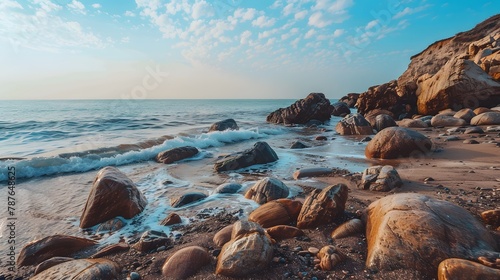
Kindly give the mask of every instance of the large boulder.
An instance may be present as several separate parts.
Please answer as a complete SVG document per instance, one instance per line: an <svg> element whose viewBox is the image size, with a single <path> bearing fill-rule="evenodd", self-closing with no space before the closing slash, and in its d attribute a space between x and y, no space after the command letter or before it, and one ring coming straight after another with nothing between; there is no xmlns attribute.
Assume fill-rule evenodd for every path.
<svg viewBox="0 0 500 280"><path fill-rule="evenodd" d="M409 269L416 270L427 276L429 279L435 277L438 266L444 259L453 258L474 259L497 250L496 242L487 229L466 210L452 203L431 198L424 195L413 193L402 193L388 196L371 203L367 209L366 216L367 222L366 233L368 248L366 263L366 268L380 270Z"/></svg>
<svg viewBox="0 0 500 280"><path fill-rule="evenodd" d="M218 172L233 170L235 170L257 164L263 164L273 162L278 160L278 157L274 150L265 142L256 142L253 148L245 150L245 151L226 156L216 162L213 168Z"/></svg>
<svg viewBox="0 0 500 280"><path fill-rule="evenodd" d="M77 260L67 261L51 267L29 279L34 280L45 280L68 279L116 279L120 279L120 272L121 270L118 264L110 260L104 259L79 259Z"/></svg>
<svg viewBox="0 0 500 280"><path fill-rule="evenodd" d="M180 249L176 252L166 260L162 268L162 275L169 279L185 279L193 275L203 267L211 262L212 258L205 248L197 246L191 246Z"/></svg>
<svg viewBox="0 0 500 280"><path fill-rule="evenodd" d="M500 102L500 83L496 81L472 61L459 58L455 58L446 63L443 68L433 75L424 75L420 77L417 83L418 87L416 91L418 114L436 114L440 111L446 109L451 108L455 110L465 108L475 108L479 106L486 106L489 104Z"/></svg>
<svg viewBox="0 0 500 280"><path fill-rule="evenodd" d="M256 272L264 271L271 262L273 255L273 249L272 242L263 229L258 224L247 221L239 221L234 224L232 234L232 239L224 245L218 258L216 269L216 274L235 278L244 277Z"/></svg>
<svg viewBox="0 0 500 280"><path fill-rule="evenodd" d="M334 116L343 116L351 113L351 112L348 105L346 103L342 102L337 102L333 104L332 105L332 113L330 113Z"/></svg>
<svg viewBox="0 0 500 280"><path fill-rule="evenodd" d="M312 228L321 225L331 223L336 218L340 217L344 212L346 203L348 196L348 187L343 184L338 184L329 186L322 190L316 189L306 198L297 219L297 227L302 229L305 228Z"/></svg>
<svg viewBox="0 0 500 280"><path fill-rule="evenodd" d="M356 104L359 113L364 115L373 110L377 109L381 109L389 111L396 116L407 113L406 104L410 105L403 99L397 94L398 88L397 81L392 81L385 84L370 87L368 90L360 95ZM408 108L410 112L412 108Z"/></svg>
<svg viewBox="0 0 500 280"><path fill-rule="evenodd" d="M349 108L354 108L357 101L360 95L359 93L350 93L340 98L339 102L341 102L346 103Z"/></svg>
<svg viewBox="0 0 500 280"><path fill-rule="evenodd" d="M476 262L471 261L467 260L454 258L450 258L443 261L439 264L438 271L438 280L469 280L473 279L482 280L496 280L500 279L500 269L491 268Z"/></svg>
<svg viewBox="0 0 500 280"><path fill-rule="evenodd" d="M284 183L279 180L275 178L266 177L260 180L253 185L245 194L245 198L253 200L260 204L263 204L276 199L284 198L288 197L289 193L289 189Z"/></svg>
<svg viewBox="0 0 500 280"><path fill-rule="evenodd" d="M362 177L361 183L359 187L366 190L378 191L382 191L386 192L403 185L403 182L395 168L390 165L383 166L379 165L370 167L364 170Z"/></svg>
<svg viewBox="0 0 500 280"><path fill-rule="evenodd" d="M410 129L399 127L389 127L377 133L365 148L365 156L369 158L394 159L404 157L418 157L430 153L432 148L432 142L427 137L420 133Z"/></svg>
<svg viewBox="0 0 500 280"><path fill-rule="evenodd" d="M84 209L80 219L80 228L87 228L109 220L118 216L121 216L128 219L133 217L144 210L145 206L147 205L147 201L141 192L137 188L133 182L123 173L116 168L112 167L105 167L99 171L94 181Z"/></svg>
<svg viewBox="0 0 500 280"><path fill-rule="evenodd" d="M496 125L500 124L500 112L499 112L491 111L493 112L489 112L483 113L472 118L471 123L471 125Z"/></svg>
<svg viewBox="0 0 500 280"><path fill-rule="evenodd" d="M370 124L361 114L356 113L354 114L350 114L346 116L340 121L336 124L336 131L341 135L368 135L373 134L373 130Z"/></svg>
<svg viewBox="0 0 500 280"><path fill-rule="evenodd" d="M211 126L209 129L209 132L216 131L233 130L238 130L239 128L235 120L233 119L225 119L227 120L220 121L213 124Z"/></svg>
<svg viewBox="0 0 500 280"><path fill-rule="evenodd" d="M177 161L192 157L200 152L198 150L196 147L189 146L185 146L183 147L179 147L175 148L159 153L156 157L156 161L161 163L168 164L173 163Z"/></svg>
<svg viewBox="0 0 500 280"><path fill-rule="evenodd" d="M286 108L281 108L273 112L267 116L267 122L279 124L305 124L312 120L325 121L331 119L331 105L329 100L325 97L323 93L311 93L304 99L300 99L290 106Z"/></svg>
<svg viewBox="0 0 500 280"><path fill-rule="evenodd" d="M468 125L468 122L461 118L457 118L455 117L442 114L438 114L431 119L431 125L434 127L438 127L459 126L464 126Z"/></svg>
<svg viewBox="0 0 500 280"><path fill-rule="evenodd" d="M61 235L52 235L26 244L21 250L17 259L17 265L19 266L36 265L53 257L67 257L71 256L79 251L97 244L97 242L88 239L71 236Z"/></svg>

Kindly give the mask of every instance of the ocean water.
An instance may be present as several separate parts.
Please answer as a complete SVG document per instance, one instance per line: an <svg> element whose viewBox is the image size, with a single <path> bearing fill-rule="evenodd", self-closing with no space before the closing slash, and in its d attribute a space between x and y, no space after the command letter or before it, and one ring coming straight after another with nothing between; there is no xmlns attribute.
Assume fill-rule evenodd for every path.
<svg viewBox="0 0 500 280"><path fill-rule="evenodd" d="M122 239L131 240L147 229L161 230L168 234L176 234L168 227L160 226L159 222L171 212L178 212L185 224L199 219L199 213L205 211L242 211L244 216L257 207L255 202L243 198L244 191L255 183L263 174L281 179L291 190L290 197L301 191L300 184L313 183L311 179L295 181L291 176L296 169L308 167L332 167L343 168L356 172L362 171L368 164L364 159L364 143L360 142L361 136L337 136L334 127L340 118L332 117L331 121L313 129L301 126L289 127L265 123L266 117L271 111L291 105L295 100L67 100L63 101L1 101L0 106L0 197L2 205L6 205L7 189L7 171L10 166L16 169L16 215L17 219L16 252L27 242L53 234L65 234L97 239L103 246ZM115 166L132 179L148 200L148 205L140 215L126 221L126 226L117 232L106 234L96 234L96 228L85 230L78 228L79 220L96 173L105 166ZM213 169L213 164L219 156L240 151L252 147L256 141L267 141L280 158L274 163L228 173L217 174ZM196 146L201 152L193 158L170 165L156 163L153 158L161 151L185 145ZM190 191L204 192L209 197L198 203L175 209L170 206L170 199ZM207 132L211 124L227 118L235 119L240 129L235 131ZM214 189L224 182L235 182L244 185L238 194L214 194ZM6 226L7 211L1 210L0 215L0 241L7 232ZM296 150L288 149L295 140L301 140L311 148ZM313 140L319 135L327 136L328 141ZM0 251L6 249L7 243L1 242ZM0 257L0 268L4 265Z"/></svg>

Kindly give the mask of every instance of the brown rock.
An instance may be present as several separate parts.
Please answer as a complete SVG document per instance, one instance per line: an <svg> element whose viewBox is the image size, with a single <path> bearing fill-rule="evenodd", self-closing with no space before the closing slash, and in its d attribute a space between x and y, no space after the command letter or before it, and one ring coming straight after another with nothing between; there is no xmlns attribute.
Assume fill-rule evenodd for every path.
<svg viewBox="0 0 500 280"><path fill-rule="evenodd" d="M500 112L492 112L494 111L490 112L483 113L472 118L471 123L471 125L499 125L500 123Z"/></svg>
<svg viewBox="0 0 500 280"><path fill-rule="evenodd" d="M74 260L73 258L67 257L54 257L44 261L35 267L34 275L41 273L41 272L61 263Z"/></svg>
<svg viewBox="0 0 500 280"><path fill-rule="evenodd" d="M484 107L479 107L475 109L474 109L473 113L474 112L476 116L486 112L491 112L492 110L488 108Z"/></svg>
<svg viewBox="0 0 500 280"><path fill-rule="evenodd" d="M279 180L275 178L266 177L260 180L253 185L245 194L245 198L253 200L260 204L263 204L276 199L284 198L288 197L289 193L289 189L284 183Z"/></svg>
<svg viewBox="0 0 500 280"><path fill-rule="evenodd" d="M470 123L471 119L476 115L473 110L472 110L469 108L465 108L454 114L454 115L455 118L459 118L463 119L468 123Z"/></svg>
<svg viewBox="0 0 500 280"><path fill-rule="evenodd" d="M231 240L231 236L233 227L233 225L228 225L217 232L213 238L213 241L216 246L222 247L223 245Z"/></svg>
<svg viewBox="0 0 500 280"><path fill-rule="evenodd" d="M392 159L404 157L420 157L431 152L432 142L427 137L420 133L407 128L397 127L389 127L377 133L365 148L365 156L368 158L373 158Z"/></svg>
<svg viewBox="0 0 500 280"><path fill-rule="evenodd" d="M377 115L374 120L374 123L369 122L375 130L380 131L388 127L398 126L395 121L390 115L384 114L379 114L381 115Z"/></svg>
<svg viewBox="0 0 500 280"><path fill-rule="evenodd" d="M368 247L366 267L370 269L391 270L402 268L416 270L430 278L435 277L435 272L440 262L448 258L457 258L474 259L488 252L493 252L497 250L495 241L487 229L466 210L449 202L438 200L420 194L410 193L401 193L382 198L370 204L367 210L367 221L366 232Z"/></svg>
<svg viewBox="0 0 500 280"><path fill-rule="evenodd" d="M31 278L31 280L45 280L68 279L120 279L119 274L121 270L118 264L110 260L104 259L79 259L76 260L64 262L49 268Z"/></svg>
<svg viewBox="0 0 500 280"><path fill-rule="evenodd" d="M189 146L185 146L183 147L179 147L175 148L159 153L156 157L156 161L160 163L169 164L188 158L192 157L200 152L199 151L196 147Z"/></svg>
<svg viewBox="0 0 500 280"><path fill-rule="evenodd" d="M287 239L304 235L304 232L296 227L284 225L277 225L279 226L274 226L269 228L266 230L269 235L274 239L279 240Z"/></svg>
<svg viewBox="0 0 500 280"><path fill-rule="evenodd" d="M52 235L26 244L21 250L17 259L17 265L19 266L36 265L44 261L53 257L68 257L81 250L97 244L97 242L88 239L71 236L61 235Z"/></svg>
<svg viewBox="0 0 500 280"><path fill-rule="evenodd" d="M238 130L239 128L235 120L233 119L225 119L227 120L220 121L213 124L212 125L209 130L209 132L216 131L224 131L229 129L230 130Z"/></svg>
<svg viewBox="0 0 500 280"><path fill-rule="evenodd" d="M373 134L373 130L369 122L360 114L350 114L343 118L342 120L338 122L335 129L341 135L368 135Z"/></svg>
<svg viewBox="0 0 500 280"><path fill-rule="evenodd" d="M344 211L348 195L348 187L343 184L339 184L335 185L329 186L322 190L315 190L305 199L304 203L297 219L297 228L311 228L320 225L330 223L334 219L342 215Z"/></svg>
<svg viewBox="0 0 500 280"><path fill-rule="evenodd" d="M397 122L398 126L406 128L426 128L428 127L427 123L421 120L413 119L403 119Z"/></svg>
<svg viewBox="0 0 500 280"><path fill-rule="evenodd" d="M177 197L173 197L170 199L170 203L173 208L177 208L193 203L200 201L208 197L207 196L207 195L203 193L199 192L189 192Z"/></svg>
<svg viewBox="0 0 500 280"><path fill-rule="evenodd" d="M289 199L279 199L277 200L271 201L259 207L249 214L248 220L255 222L261 225L262 227L267 228L278 225L288 225L292 224L296 222L300 211L301 211L302 203L298 201L294 201Z"/></svg>
<svg viewBox="0 0 500 280"><path fill-rule="evenodd" d="M142 234L138 242L131 247L143 253L148 253L157 249L162 246L167 246L171 245L172 241L165 233L153 230L148 230Z"/></svg>
<svg viewBox="0 0 500 280"><path fill-rule="evenodd" d="M490 268L481 264L467 260L454 258L450 258L442 261L439 265L438 270L438 280L469 280L473 279L490 280L495 280L500 279L500 270L496 269Z"/></svg>
<svg viewBox="0 0 500 280"><path fill-rule="evenodd" d="M287 108L281 108L273 112L267 116L267 122L279 124L304 124L312 120L317 120L322 122L330 119L332 108L329 100L325 97L323 93L310 93L306 98L297 101Z"/></svg>
<svg viewBox="0 0 500 280"><path fill-rule="evenodd" d="M391 190L395 188L402 187L403 183L398 173L394 167L390 165L383 166L379 165L370 167L364 170L362 177L361 183L359 187L366 190L378 191L382 191L386 192Z"/></svg>
<svg viewBox="0 0 500 280"><path fill-rule="evenodd" d="M116 217L112 219L100 224L97 229L96 232L99 233L104 233L115 232L124 227L126 224L121 217Z"/></svg>
<svg viewBox="0 0 500 280"><path fill-rule="evenodd" d="M402 105L402 99L398 95L398 85L397 81L390 81L388 83L371 87L365 92L360 95L357 101L356 106L358 109L358 113L365 115L369 112L376 109L381 109L389 111L396 116L398 116L404 112L404 109Z"/></svg>
<svg viewBox="0 0 500 280"><path fill-rule="evenodd" d="M167 259L162 268L162 275L170 279L185 279L195 274L204 266L211 262L212 258L205 248L197 246L191 246L179 250Z"/></svg>
<svg viewBox="0 0 500 280"><path fill-rule="evenodd" d="M80 228L87 228L95 225L109 220L118 216L128 219L133 217L144 210L147 203L146 199L131 180L124 174L114 167L105 167L99 171L95 179L80 220Z"/></svg>
<svg viewBox="0 0 500 280"><path fill-rule="evenodd" d="M335 247L331 245L327 245L322 248L317 255L317 256L320 260L320 265L321 269L326 271L330 271L334 269L336 265L345 260L346 258L345 254L341 252Z"/></svg>
<svg viewBox="0 0 500 280"><path fill-rule="evenodd" d="M349 108L354 108L355 105L360 95L359 93L350 93L340 98L339 102L343 102L346 103Z"/></svg>
<svg viewBox="0 0 500 280"><path fill-rule="evenodd" d="M298 170L294 172L293 177L296 180L301 178L310 177L315 177L323 175L330 174L333 170L330 168L326 168L317 167L313 168L307 168Z"/></svg>
<svg viewBox="0 0 500 280"><path fill-rule="evenodd" d="M93 258L100 258L108 255L117 253L118 252L127 251L131 248L130 247L127 243L121 242L119 243L110 245L100 250L89 258L95 259Z"/></svg>
<svg viewBox="0 0 500 280"><path fill-rule="evenodd" d="M273 162L278 160L278 157L274 150L265 142L256 142L253 148L246 150L242 152L226 156L216 162L214 166L215 171L220 172L224 171L235 170L257 164L263 164Z"/></svg>
<svg viewBox="0 0 500 280"><path fill-rule="evenodd" d="M347 115L351 113L351 112L347 103L341 102L337 102L333 104L332 105L332 113L330 113L334 116L338 116Z"/></svg>
<svg viewBox="0 0 500 280"><path fill-rule="evenodd" d="M497 209L493 210L488 210L481 213L481 216L485 223L495 228L500 226L500 209Z"/></svg>
<svg viewBox="0 0 500 280"><path fill-rule="evenodd" d="M365 227L364 226L363 222L359 219L352 219L337 227L332 233L331 236L332 239L339 239L355 235L355 234L362 233Z"/></svg>
<svg viewBox="0 0 500 280"><path fill-rule="evenodd" d="M181 217L176 213L172 212L159 224L165 226L167 226L182 223Z"/></svg>
<svg viewBox="0 0 500 280"><path fill-rule="evenodd" d="M431 119L431 125L434 127L438 127L459 126L464 126L469 124L463 119L459 118L454 118L456 117L446 115L438 114Z"/></svg>

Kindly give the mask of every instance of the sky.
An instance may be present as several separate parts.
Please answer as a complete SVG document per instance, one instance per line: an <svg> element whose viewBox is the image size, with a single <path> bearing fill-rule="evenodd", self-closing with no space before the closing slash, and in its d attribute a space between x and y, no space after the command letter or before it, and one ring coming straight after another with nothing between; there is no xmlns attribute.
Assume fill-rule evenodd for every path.
<svg viewBox="0 0 500 280"><path fill-rule="evenodd" d="M299 99L311 92L323 92L328 98L338 98L350 92L363 92L370 86L384 83L399 77L408 66L411 56L421 51L433 42L470 29L480 22L500 12L500 0L474 1L388 0L246 0L0 0L0 99L81 99L246 98Z"/></svg>

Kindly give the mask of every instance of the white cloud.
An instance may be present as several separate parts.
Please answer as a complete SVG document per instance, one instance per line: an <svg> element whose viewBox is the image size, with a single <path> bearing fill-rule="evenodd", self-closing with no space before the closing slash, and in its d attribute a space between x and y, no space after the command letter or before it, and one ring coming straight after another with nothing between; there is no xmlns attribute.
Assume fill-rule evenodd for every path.
<svg viewBox="0 0 500 280"><path fill-rule="evenodd" d="M323 16L322 12L317 12L312 15L309 18L308 24L315 27L320 28L326 27L327 26L331 24L333 22L330 20L325 20Z"/></svg>
<svg viewBox="0 0 500 280"><path fill-rule="evenodd" d="M15 1L9 0L2 0L4 1L0 2L0 9L13 8L23 9L22 5Z"/></svg>
<svg viewBox="0 0 500 280"><path fill-rule="evenodd" d="M261 39L270 37L275 34L280 30L276 28L277 29L268 30L259 33L258 38Z"/></svg>
<svg viewBox="0 0 500 280"><path fill-rule="evenodd" d="M300 20L306 17L306 16L308 12L307 10L303 10L303 11L296 13L294 17L295 20Z"/></svg>
<svg viewBox="0 0 500 280"><path fill-rule="evenodd" d="M130 41L130 37L126 36L128 37L125 37L121 38L121 42L124 43L129 43Z"/></svg>
<svg viewBox="0 0 500 280"><path fill-rule="evenodd" d="M101 4L97 3L95 3L91 5L94 9L98 9L102 8Z"/></svg>
<svg viewBox="0 0 500 280"><path fill-rule="evenodd" d="M212 16L214 14L212 8L206 1L202 0L201 1L197 1L193 4L192 8L192 12L191 15L194 20L198 19L202 17L208 16Z"/></svg>
<svg viewBox="0 0 500 280"><path fill-rule="evenodd" d="M242 18L240 19L244 22L245 21L251 20L256 16L257 12L257 10L253 8L246 8L248 9L238 8L234 13L234 17L237 18Z"/></svg>
<svg viewBox="0 0 500 280"><path fill-rule="evenodd" d="M181 11L182 11L188 15L191 11L191 4L186 0L172 0L167 4L165 5L166 9L169 14L174 15ZM151 0L155 6L157 5L158 1L159 0ZM143 1L149 1L147 0L140 0ZM137 3L138 0L136 0Z"/></svg>
<svg viewBox="0 0 500 280"><path fill-rule="evenodd" d="M269 7L272 9L274 9L279 8L283 6L283 1L281 0L277 0Z"/></svg>
<svg viewBox="0 0 500 280"><path fill-rule="evenodd" d="M34 0L33 2L34 4L38 4L40 7L40 9L38 9L37 8L36 13L40 15L41 14L50 13L54 11L58 11L62 9L62 6L58 5L54 3L49 0Z"/></svg>
<svg viewBox="0 0 500 280"><path fill-rule="evenodd" d="M304 38L307 39L309 39L310 38L316 34L316 30L312 29L311 29L305 34Z"/></svg>
<svg viewBox="0 0 500 280"><path fill-rule="evenodd" d="M345 30L343 29L336 29L333 34L333 37L336 38L342 36L345 32Z"/></svg>
<svg viewBox="0 0 500 280"><path fill-rule="evenodd" d="M328 22L333 23L342 23L350 17L347 10L350 7L354 4L353 0L317 0L315 5L312 8L313 11L328 13Z"/></svg>
<svg viewBox="0 0 500 280"><path fill-rule="evenodd" d="M379 21L377 20L373 20L371 21L365 26L365 30L369 30L378 25L379 23Z"/></svg>
<svg viewBox="0 0 500 280"><path fill-rule="evenodd" d="M291 42L291 44L293 48L297 48L298 46L299 41L300 43L300 38L297 38Z"/></svg>
<svg viewBox="0 0 500 280"><path fill-rule="evenodd" d="M263 15L252 21L252 25L255 26L262 28L266 27L270 27L274 25L276 21L277 20L273 18L269 18Z"/></svg>
<svg viewBox="0 0 500 280"><path fill-rule="evenodd" d="M74 0L69 4L66 6L73 12L78 14L82 14L85 15L86 13L85 6L80 2L76 0Z"/></svg>
<svg viewBox="0 0 500 280"><path fill-rule="evenodd" d="M245 45L249 43L249 39L252 34L252 32L247 30L243 32L240 36L240 44Z"/></svg>
<svg viewBox="0 0 500 280"><path fill-rule="evenodd" d="M294 12L294 7L293 3L289 3L288 5L283 8L283 13L286 17L287 16Z"/></svg>
<svg viewBox="0 0 500 280"><path fill-rule="evenodd" d="M134 13L131 11L127 11L123 14L126 16L131 17L135 17L135 13Z"/></svg>
<svg viewBox="0 0 500 280"><path fill-rule="evenodd" d="M432 5L426 4L428 5L425 5L414 8L407 7L400 12L393 16L393 19L397 19L402 17L420 12L430 7Z"/></svg>

